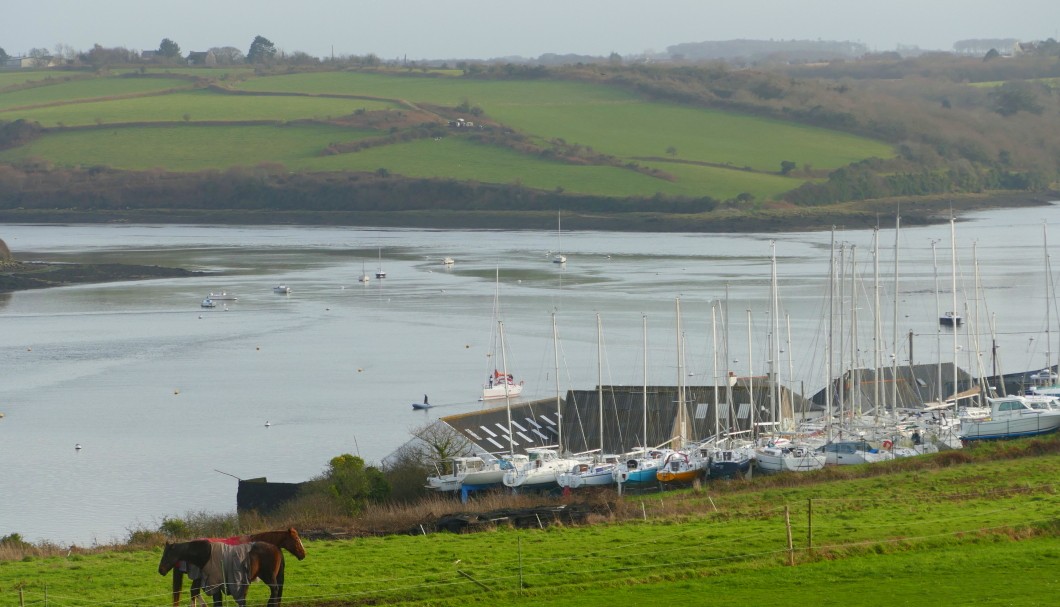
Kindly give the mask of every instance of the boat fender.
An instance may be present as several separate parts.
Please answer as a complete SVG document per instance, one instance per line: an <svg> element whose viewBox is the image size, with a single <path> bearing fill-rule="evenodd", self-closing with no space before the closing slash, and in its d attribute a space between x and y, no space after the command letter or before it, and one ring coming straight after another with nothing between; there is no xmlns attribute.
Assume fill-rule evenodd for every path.
<svg viewBox="0 0 1060 607"><path fill-rule="evenodd" d="M883 449L890 450L893 446L893 445L892 441L888 440L883 440L882 445Z"/></svg>

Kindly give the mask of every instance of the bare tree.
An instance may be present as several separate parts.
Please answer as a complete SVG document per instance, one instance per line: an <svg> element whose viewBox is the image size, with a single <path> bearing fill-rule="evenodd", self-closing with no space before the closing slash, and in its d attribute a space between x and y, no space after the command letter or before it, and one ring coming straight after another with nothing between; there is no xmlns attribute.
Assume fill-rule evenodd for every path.
<svg viewBox="0 0 1060 607"><path fill-rule="evenodd" d="M218 65L229 65L245 63L246 59L244 54L239 48L228 46L223 47L214 47L209 49L209 52L213 52L217 60Z"/></svg>
<svg viewBox="0 0 1060 607"><path fill-rule="evenodd" d="M47 48L31 48L28 55L33 61L33 66L39 68L48 67L52 59L52 58Z"/></svg>

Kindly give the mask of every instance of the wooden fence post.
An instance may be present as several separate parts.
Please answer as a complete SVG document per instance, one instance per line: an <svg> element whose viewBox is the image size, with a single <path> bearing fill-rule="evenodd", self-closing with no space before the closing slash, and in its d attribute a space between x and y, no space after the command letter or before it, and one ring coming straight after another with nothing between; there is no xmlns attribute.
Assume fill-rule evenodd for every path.
<svg viewBox="0 0 1060 607"><path fill-rule="evenodd" d="M789 566L794 566L795 562L794 557L792 532L789 506L785 505L784 511L787 542L787 547L789 558Z"/></svg>
<svg viewBox="0 0 1060 607"><path fill-rule="evenodd" d="M812 498L808 498L808 515L807 538L807 548L808 552L812 554L813 548L812 520L813 509L812 508Z"/></svg>

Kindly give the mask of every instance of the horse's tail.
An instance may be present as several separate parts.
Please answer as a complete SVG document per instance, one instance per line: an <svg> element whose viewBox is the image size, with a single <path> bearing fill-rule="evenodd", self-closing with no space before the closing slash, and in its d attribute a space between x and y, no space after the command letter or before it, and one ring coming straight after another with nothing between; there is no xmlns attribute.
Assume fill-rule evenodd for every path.
<svg viewBox="0 0 1060 607"><path fill-rule="evenodd" d="M182 590L184 575L183 571L181 571L179 567L174 567L172 571L173 578L172 583L172 601L173 607L179 607L180 597Z"/></svg>

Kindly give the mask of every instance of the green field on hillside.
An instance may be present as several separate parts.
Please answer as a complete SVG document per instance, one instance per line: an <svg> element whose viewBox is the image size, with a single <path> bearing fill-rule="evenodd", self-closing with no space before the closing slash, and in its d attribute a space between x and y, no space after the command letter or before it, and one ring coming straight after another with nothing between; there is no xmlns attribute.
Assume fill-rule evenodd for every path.
<svg viewBox="0 0 1060 607"><path fill-rule="evenodd" d="M110 72L116 75L131 74L142 74L157 75L174 74L206 79L222 79L232 76L254 75L254 67L227 66L223 67L194 67L168 66L164 67L156 66L154 67L114 69Z"/></svg>
<svg viewBox="0 0 1060 607"><path fill-rule="evenodd" d="M652 195L658 192L677 196L700 197L706 192L728 198L747 191L761 200L797 186L799 181L782 176L669 163L663 168L677 177L677 181L668 181L619 167L571 165L474 143L455 137L421 140L366 149L359 152L334 155L319 155L332 142L347 142L380 135L370 131L342 130L323 125L257 126L209 126L192 123L167 126L55 131L29 144L0 152L0 162L16 163L29 158L45 158L61 166L103 165L130 170L164 169L174 171L194 171L277 162L295 171L347 171L374 172L381 168L393 173L412 177L466 180L487 183L521 184L528 187L550 190L560 187L569 192L619 197Z"/></svg>
<svg viewBox="0 0 1060 607"><path fill-rule="evenodd" d="M403 75L353 72L317 72L255 78L248 69L153 68L145 71L155 77L90 77L0 94L0 120L26 119L50 128L155 123L181 123L183 128L170 132L157 129L94 129L73 133L54 130L32 142L0 153L0 160L13 163L34 156L62 166L111 166L116 168L188 171L275 162L297 171L375 171L381 168L396 176L466 180L616 197L664 195L725 200L747 193L759 200L770 199L801 184L804 179L778 175L782 161L826 170L871 157L891 157L889 145L848 134L753 116L648 100L633 92L615 86L562 80L478 80L445 75ZM352 142L372 134L328 123L364 111L407 110L407 104L453 108L465 102L486 112L484 117L512 128L543 150L561 141L592 164L574 164L467 140L465 131L452 131L454 136L401 142L401 136L382 146L330 156L318 155L327 144ZM196 89L186 79L157 77L164 73L193 75L220 81L230 74L239 75L225 84L255 96ZM245 121L289 122L314 121L316 125L289 125L283 132L258 129L241 135L225 123ZM413 126L368 118L382 129L375 136L396 135ZM652 176L615 164L660 170L666 175Z"/></svg>
<svg viewBox="0 0 1060 607"><path fill-rule="evenodd" d="M806 126L733 113L647 101L619 88L575 82L550 81L508 82L348 73L323 75L318 73L259 78L238 84L239 89L262 91L298 91L372 95L452 107L464 101L482 107L488 117L546 141L556 137L622 158L666 156L668 148L676 148L675 158L777 172L781 161L786 160L823 169L836 168L864 158L894 156L890 146L864 138Z"/></svg>
<svg viewBox="0 0 1060 607"><path fill-rule="evenodd" d="M64 74L57 74L51 71L45 70L0 70L0 89L11 86L19 85L30 82L38 82L50 79L58 81L62 81L69 78L78 78L78 75Z"/></svg>
<svg viewBox="0 0 1060 607"><path fill-rule="evenodd" d="M171 171L194 171L218 169L234 166L251 166L266 162L279 162L291 167L300 163L308 167L323 148L337 139L338 133L332 128L317 125L281 126L199 126L191 124L158 127L106 128L99 130L58 131L26 146L0 152L0 162L16 162L30 157L45 158L59 165L69 166L105 164L116 168L130 170L146 170L160 168ZM351 141L371 134L362 131L346 130L341 133L342 141Z"/></svg>
<svg viewBox="0 0 1060 607"><path fill-rule="evenodd" d="M265 120L279 122L310 119L326 120L352 114L359 109L378 110L394 107L386 102L290 96L240 96L200 90L156 96L81 103L13 111L0 111L0 120L13 120L19 118L40 122L43 126L56 126L61 123L70 126L102 123L151 122L182 122L186 113L190 121L244 121ZM0 104L5 96L0 95Z"/></svg>
<svg viewBox="0 0 1060 607"><path fill-rule="evenodd" d="M558 80L506 81L481 80L445 77L402 76L352 72L320 72L256 78L233 85L240 90L267 92L294 92L366 95L420 102L452 107L465 101L481 107L489 114L493 105L533 105L558 106L633 102L639 100L634 95L616 87Z"/></svg>
<svg viewBox="0 0 1060 607"><path fill-rule="evenodd" d="M86 100L162 91L179 88L190 88L191 84L187 80L154 78L145 79L133 78L91 78L65 81L0 94L0 112L12 108L58 103L73 103ZM20 112L15 117L37 119ZM6 120L13 119L0 113L0 119Z"/></svg>

